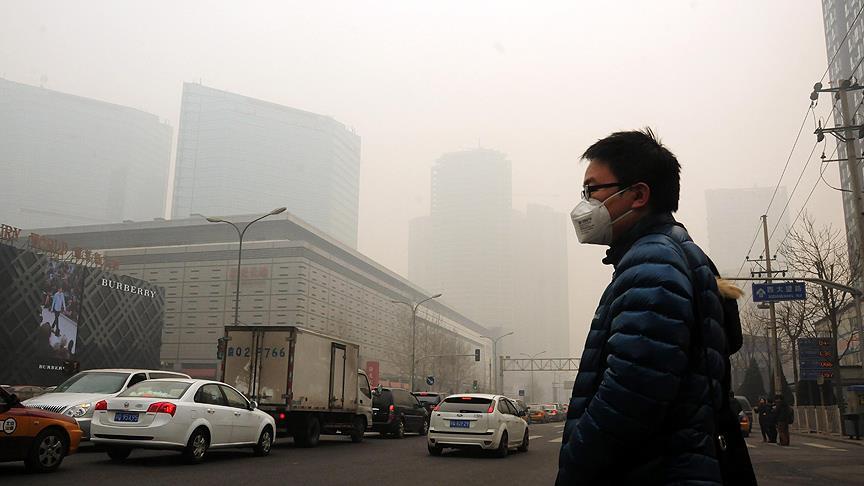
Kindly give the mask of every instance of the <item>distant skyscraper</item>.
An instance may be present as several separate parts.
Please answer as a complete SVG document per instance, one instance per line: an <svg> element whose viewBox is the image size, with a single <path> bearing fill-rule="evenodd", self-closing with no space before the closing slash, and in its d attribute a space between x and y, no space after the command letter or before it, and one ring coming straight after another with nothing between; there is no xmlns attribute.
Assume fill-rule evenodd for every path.
<svg viewBox="0 0 864 486"><path fill-rule="evenodd" d="M734 276L741 267L752 242L756 239L749 256L756 258L763 253L764 241L761 227L757 228L774 192L774 187L754 187L755 188L719 189L706 191L706 205L709 246L709 256L724 276ZM768 215L768 233L777 225L774 243L776 245L785 234L788 227L788 217L786 212L778 226L777 219L787 199L786 187L779 187ZM748 276L749 266L745 265L740 276Z"/></svg>
<svg viewBox="0 0 864 486"><path fill-rule="evenodd" d="M521 352L539 353L545 351L544 357L569 357L569 294L566 233L572 226L568 217L542 205L528 205L525 213L514 212L514 253L512 261L514 268L514 298L518 301L514 315L514 328L521 333L515 342L519 344L506 349L515 349Z"/></svg>
<svg viewBox="0 0 864 486"><path fill-rule="evenodd" d="M515 330L515 335L500 342L498 349L500 355L545 352L544 357L566 357L569 352L569 322L566 232L569 226L566 216L543 206L529 205L525 213L514 211L512 205L511 164L502 153L483 148L446 154L439 159L432 170L432 203L430 215L414 219L410 227L410 258L409 277L431 292L443 292L447 304L484 324L494 336ZM550 400L553 375L535 376L536 399ZM508 386L528 386L528 375L506 379Z"/></svg>
<svg viewBox="0 0 864 486"><path fill-rule="evenodd" d="M431 216L412 222L410 260L419 262L412 264L410 277L430 291L443 291L448 304L490 328L509 328L512 323L511 213L512 205L511 164L502 153L484 148L445 154L439 158L432 170Z"/></svg>
<svg viewBox="0 0 864 486"><path fill-rule="evenodd" d="M191 83L184 83L177 151L172 216L181 219L195 213L206 215L253 214L284 206L292 213L352 248L357 246L360 150L360 137L344 125L329 117L279 105Z"/></svg>
<svg viewBox="0 0 864 486"><path fill-rule="evenodd" d="M0 79L0 209L0 222L26 228L70 226L83 224L116 223L126 220L146 220L164 216L171 147L172 129L154 115L127 107Z"/></svg>
<svg viewBox="0 0 864 486"><path fill-rule="evenodd" d="M864 46L864 15L858 18L856 24L852 23L864 4L864 0L822 0L827 53L829 61L834 58L829 67L829 79L832 86L836 86L840 80L853 78L859 82L864 79ZM842 194L847 240L851 255L856 251L854 245L856 229L855 224L855 217L852 205L850 174L846 163L839 163L841 187L848 191ZM850 111L856 112L854 124L860 124L864 118L864 110L861 105L862 101L862 90L850 92ZM837 158L846 158L845 144L837 143ZM843 126L843 120L839 110L835 110L834 114L836 126ZM864 171L861 176L864 181ZM856 67L855 73L851 70Z"/></svg>

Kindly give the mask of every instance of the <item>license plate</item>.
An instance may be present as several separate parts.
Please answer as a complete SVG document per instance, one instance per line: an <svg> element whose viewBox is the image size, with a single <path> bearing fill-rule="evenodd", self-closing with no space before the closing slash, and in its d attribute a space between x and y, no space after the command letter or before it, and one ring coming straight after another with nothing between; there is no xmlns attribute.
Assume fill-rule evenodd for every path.
<svg viewBox="0 0 864 486"><path fill-rule="evenodd" d="M114 422L138 422L139 416L138 412L115 412Z"/></svg>
<svg viewBox="0 0 864 486"><path fill-rule="evenodd" d="M453 428L469 428L470 426L470 422L466 420L451 420L450 423L450 427Z"/></svg>

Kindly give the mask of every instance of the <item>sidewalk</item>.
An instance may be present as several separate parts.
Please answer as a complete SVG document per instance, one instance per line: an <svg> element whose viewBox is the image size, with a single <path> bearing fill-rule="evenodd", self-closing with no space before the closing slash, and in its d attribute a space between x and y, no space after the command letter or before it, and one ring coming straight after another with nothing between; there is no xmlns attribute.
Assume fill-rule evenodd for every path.
<svg viewBox="0 0 864 486"><path fill-rule="evenodd" d="M838 434L820 433L811 433L800 431L790 430L790 435L805 438L814 438L828 441L835 442L862 447L864 447L864 438L860 440L849 439L848 436L842 436Z"/></svg>

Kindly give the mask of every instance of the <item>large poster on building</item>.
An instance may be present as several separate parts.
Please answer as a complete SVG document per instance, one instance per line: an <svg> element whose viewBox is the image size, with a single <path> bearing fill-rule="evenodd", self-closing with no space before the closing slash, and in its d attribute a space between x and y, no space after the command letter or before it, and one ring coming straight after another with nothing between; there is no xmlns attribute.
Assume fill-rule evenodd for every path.
<svg viewBox="0 0 864 486"><path fill-rule="evenodd" d="M72 369L115 368L158 368L164 313L164 290L140 279L51 258L40 253L0 244L0 383L14 385L56 385L68 377Z"/></svg>
<svg viewBox="0 0 864 486"><path fill-rule="evenodd" d="M85 267L48 258L47 267L40 291L41 304L37 325L33 327L36 334L38 356L42 358L55 358L61 360L71 360L77 351L78 325L82 298Z"/></svg>

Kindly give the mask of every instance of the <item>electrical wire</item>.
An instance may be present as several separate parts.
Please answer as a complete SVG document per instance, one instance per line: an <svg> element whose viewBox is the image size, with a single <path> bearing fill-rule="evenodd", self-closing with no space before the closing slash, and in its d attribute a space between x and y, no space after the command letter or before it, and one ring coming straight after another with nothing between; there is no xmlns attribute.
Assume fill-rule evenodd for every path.
<svg viewBox="0 0 864 486"><path fill-rule="evenodd" d="M798 212L795 218L781 241L777 247L778 253L785 243L792 231L800 217L806 208L809 201L815 191L816 187L818 187L819 179L817 179L810 191L801 208ZM820 174L824 173L827 164L823 164L823 165L820 169ZM828 158L832 158L837 152L837 146Z"/></svg>

